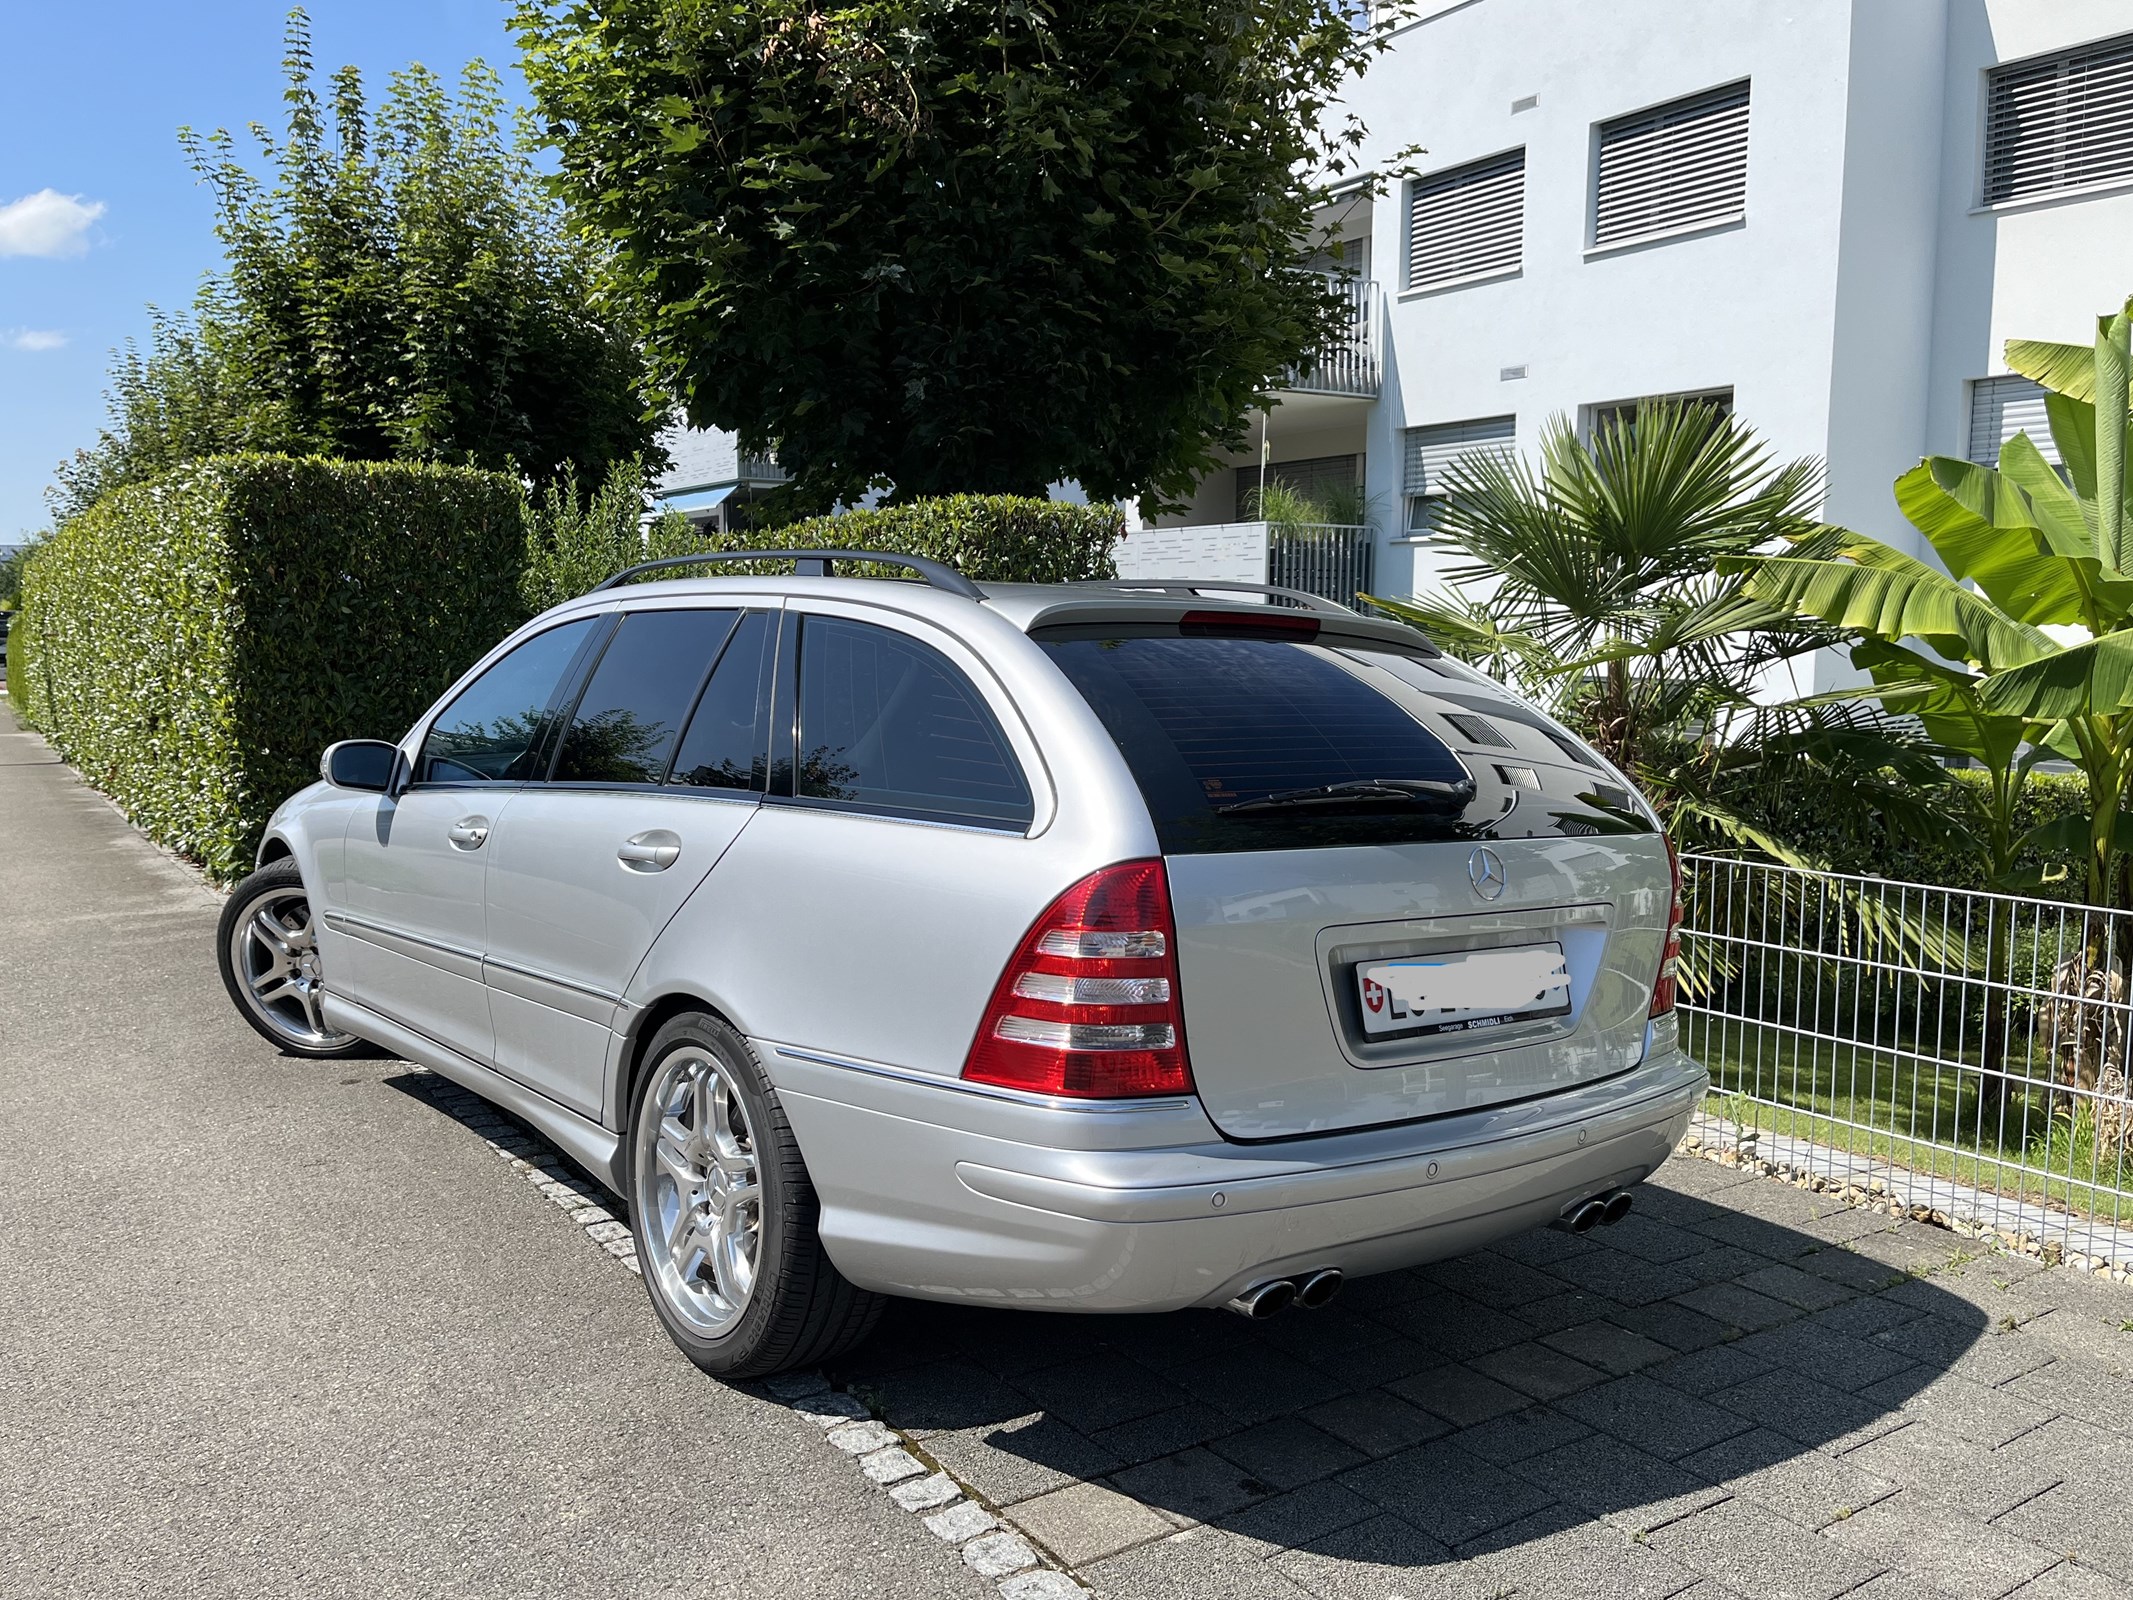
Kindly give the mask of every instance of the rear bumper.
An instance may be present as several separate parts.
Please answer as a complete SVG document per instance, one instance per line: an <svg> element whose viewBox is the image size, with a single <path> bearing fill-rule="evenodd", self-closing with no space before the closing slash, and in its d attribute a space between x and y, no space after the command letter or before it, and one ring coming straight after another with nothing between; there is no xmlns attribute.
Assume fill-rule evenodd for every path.
<svg viewBox="0 0 2133 1600"><path fill-rule="evenodd" d="M759 1041L822 1200L822 1237L838 1268L862 1287L905 1296L1075 1311L1157 1311L1221 1303L1251 1282L1332 1265L1357 1276L1455 1255L1552 1221L1569 1201L1644 1179L1676 1146L1708 1081L1701 1065L1673 1051L1613 1080L1527 1103L1387 1129L1249 1145L1224 1143L1193 1100L1081 1108L997 1101L909 1074L885 1074Z"/></svg>

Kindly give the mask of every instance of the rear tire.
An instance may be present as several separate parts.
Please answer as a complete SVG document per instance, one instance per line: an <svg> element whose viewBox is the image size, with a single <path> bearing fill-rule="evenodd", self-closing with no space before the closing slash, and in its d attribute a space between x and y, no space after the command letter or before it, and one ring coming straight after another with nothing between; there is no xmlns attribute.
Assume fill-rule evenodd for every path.
<svg viewBox="0 0 2133 1600"><path fill-rule="evenodd" d="M705 1372L727 1379L760 1377L826 1360L863 1340L879 1319L885 1299L851 1285L832 1264L819 1238L819 1203L779 1099L745 1039L715 1015L689 1011L666 1022L648 1046L630 1123L630 1198L638 1261L656 1313L677 1347Z"/></svg>
<svg viewBox="0 0 2133 1600"><path fill-rule="evenodd" d="M382 1054L375 1045L325 1024L320 1008L326 985L316 940L316 922L295 859L283 856L250 874L234 888L219 918L217 940L218 967L229 996L239 1012L256 1031L287 1054L310 1059L331 1059Z"/></svg>

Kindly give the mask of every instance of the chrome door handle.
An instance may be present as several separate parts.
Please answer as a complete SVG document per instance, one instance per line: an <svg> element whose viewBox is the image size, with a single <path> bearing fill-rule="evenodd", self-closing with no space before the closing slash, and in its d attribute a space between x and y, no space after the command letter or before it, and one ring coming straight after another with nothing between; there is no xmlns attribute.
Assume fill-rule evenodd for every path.
<svg viewBox="0 0 2133 1600"><path fill-rule="evenodd" d="M665 870L677 860L681 850L681 841L677 835L668 830L650 830L633 836L622 844L617 853L618 859L627 869L638 872L655 872Z"/></svg>
<svg viewBox="0 0 2133 1600"><path fill-rule="evenodd" d="M454 823L448 830L448 839L454 847L467 851L479 849L485 842L490 830L489 819L481 816L468 816Z"/></svg>

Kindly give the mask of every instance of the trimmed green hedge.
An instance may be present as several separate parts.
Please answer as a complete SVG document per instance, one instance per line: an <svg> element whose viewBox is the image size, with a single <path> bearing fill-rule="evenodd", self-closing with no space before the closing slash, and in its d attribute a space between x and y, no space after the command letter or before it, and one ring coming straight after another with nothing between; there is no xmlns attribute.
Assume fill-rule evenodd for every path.
<svg viewBox="0 0 2133 1600"><path fill-rule="evenodd" d="M504 474L422 465L239 456L205 459L110 496L64 525L31 563L14 638L29 644L10 682L20 713L151 836L225 880L247 871L268 814L280 800L313 779L323 746L341 737L398 737L454 677L525 617L518 586L524 551L521 485Z"/></svg>
<svg viewBox="0 0 2133 1600"><path fill-rule="evenodd" d="M707 546L673 517L642 533L635 479L574 510L553 497L530 506L515 479L466 469L235 455L200 461L110 496L68 522L31 563L10 642L8 684L17 712L151 836L226 881L247 870L272 807L314 777L319 752L336 738L399 736L453 678L540 605L571 596L630 559ZM1108 576L1124 519L1116 507L963 495L709 539L711 548L871 547L945 560L977 580L1055 582Z"/></svg>
<svg viewBox="0 0 2133 1600"><path fill-rule="evenodd" d="M933 559L953 566L975 581L1053 583L1114 577L1112 550L1125 531L1123 513L1114 504L1077 505L1019 497L960 495L820 517L782 526L707 536L707 547L728 550L825 547L875 549ZM908 576L894 569L882 569L886 576Z"/></svg>

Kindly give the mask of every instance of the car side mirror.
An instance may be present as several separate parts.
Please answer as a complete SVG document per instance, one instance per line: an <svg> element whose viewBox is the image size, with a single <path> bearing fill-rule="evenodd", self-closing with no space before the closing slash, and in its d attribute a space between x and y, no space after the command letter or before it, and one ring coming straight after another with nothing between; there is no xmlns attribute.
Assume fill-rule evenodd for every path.
<svg viewBox="0 0 2133 1600"><path fill-rule="evenodd" d="M321 759L320 772L325 781L337 787L368 792L391 793L396 789L402 757L397 745L377 740L344 740L329 746Z"/></svg>

